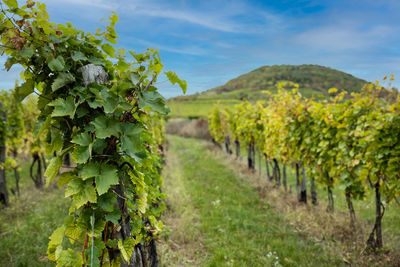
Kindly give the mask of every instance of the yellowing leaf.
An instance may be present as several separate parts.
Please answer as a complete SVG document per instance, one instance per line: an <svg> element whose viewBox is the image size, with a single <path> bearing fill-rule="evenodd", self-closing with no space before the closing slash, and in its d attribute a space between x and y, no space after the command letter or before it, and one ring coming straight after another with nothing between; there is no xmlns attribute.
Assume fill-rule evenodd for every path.
<svg viewBox="0 0 400 267"><path fill-rule="evenodd" d="M62 158L59 156L55 157L50 161L50 162L44 174L45 177L47 177L46 183L46 187L49 186L50 182L56 177L60 168L62 164Z"/></svg>

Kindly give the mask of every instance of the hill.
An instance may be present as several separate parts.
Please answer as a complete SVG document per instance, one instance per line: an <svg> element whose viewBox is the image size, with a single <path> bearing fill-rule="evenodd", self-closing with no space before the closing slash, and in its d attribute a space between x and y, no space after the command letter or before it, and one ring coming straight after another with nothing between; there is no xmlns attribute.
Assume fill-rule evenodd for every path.
<svg viewBox="0 0 400 267"><path fill-rule="evenodd" d="M350 92L358 92L367 81L355 77L347 73L327 67L316 65L274 65L272 66L264 66L242 75L229 81L225 84L193 95L185 96L181 96L169 99L169 103L172 111L172 116L201 116L204 109L208 109L215 101L219 101L223 104L230 106L235 104L242 100L256 101L268 97L261 91L266 90L276 93L276 83L282 81L291 81L299 84L301 93L306 97L317 96L327 96L329 89L333 87ZM193 114L189 114L193 105L197 106L196 107ZM179 103L177 102L188 102L186 103Z"/></svg>

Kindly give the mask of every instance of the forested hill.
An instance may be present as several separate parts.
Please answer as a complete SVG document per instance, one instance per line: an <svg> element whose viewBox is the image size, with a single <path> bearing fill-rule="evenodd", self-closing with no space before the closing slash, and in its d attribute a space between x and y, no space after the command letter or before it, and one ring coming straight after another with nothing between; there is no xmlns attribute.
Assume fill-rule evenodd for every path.
<svg viewBox="0 0 400 267"><path fill-rule="evenodd" d="M276 91L276 82L283 81L291 81L300 84L300 90L305 96L320 95L327 95L329 89L333 87L350 92L359 91L366 81L355 77L347 73L327 67L316 65L274 65L272 66L264 66L242 75L229 81L225 84L198 94L184 97L175 98L174 100L183 99L191 100L198 99L240 99L257 100L266 96L260 92L264 90Z"/></svg>

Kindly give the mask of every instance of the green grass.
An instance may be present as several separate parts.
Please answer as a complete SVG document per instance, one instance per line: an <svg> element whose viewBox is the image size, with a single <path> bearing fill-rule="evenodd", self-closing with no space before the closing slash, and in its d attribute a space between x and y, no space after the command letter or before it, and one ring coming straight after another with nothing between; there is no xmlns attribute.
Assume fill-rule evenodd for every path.
<svg viewBox="0 0 400 267"><path fill-rule="evenodd" d="M192 101L168 101L168 105L171 110L170 117L207 117L209 113L213 110L214 106L218 101L221 106L232 108L236 105L240 103L240 100L221 100L217 101L211 100L196 100Z"/></svg>
<svg viewBox="0 0 400 267"><path fill-rule="evenodd" d="M64 198L64 190L51 186L47 189L40 190L36 190L29 176L29 171L30 161L22 164L20 188L21 188L21 197L10 196L10 207L0 211L0 266L54 266L54 263L49 262L46 256L47 244L50 236L54 229L62 223L68 212L69 199ZM10 174L7 178L8 187L15 187L14 177Z"/></svg>
<svg viewBox="0 0 400 267"><path fill-rule="evenodd" d="M386 206L386 210L382 221L384 244L388 248L399 251L400 249L400 207L396 201L394 201ZM375 201L373 192L367 192L366 199L362 200L357 199L352 201L353 203L357 219L369 223L371 228L362 229L368 234L372 229L375 218ZM339 184L333 189L334 203L336 212L340 212L348 216L348 211L346 199L344 193L344 186ZM296 193L296 180L295 171L289 166L287 166L287 180L288 188L291 187L293 192ZM328 195L325 188L317 184L316 188L319 205L327 205L328 201ZM261 167L262 175L266 176L265 158L261 158ZM241 157L243 161L247 160L247 152L245 148L241 148ZM310 194L310 177L307 175L307 193ZM259 171L259 158L257 152L256 159L256 170ZM272 169L270 166L270 171L272 175ZM280 163L280 168L282 171L282 166ZM308 200L311 201L310 196ZM340 216L337 213L336 216Z"/></svg>
<svg viewBox="0 0 400 267"><path fill-rule="evenodd" d="M206 251L203 262L206 266L278 266L278 264L285 266L340 266L341 261L324 251L323 248L300 234L291 226L270 206L259 198L257 191L250 184L239 178L224 166L220 158L206 147L204 142L193 139L188 139L172 136L169 139L171 153L176 155L178 162L176 166L182 169L182 173L185 178L183 182L185 187L191 198L192 208L200 217L199 228L202 234L201 239ZM186 228L179 231L188 232Z"/></svg>

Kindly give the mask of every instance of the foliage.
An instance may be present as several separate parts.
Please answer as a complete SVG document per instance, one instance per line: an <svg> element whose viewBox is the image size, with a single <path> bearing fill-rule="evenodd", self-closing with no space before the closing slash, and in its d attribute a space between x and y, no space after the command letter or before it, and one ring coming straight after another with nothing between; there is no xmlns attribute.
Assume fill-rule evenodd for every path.
<svg viewBox="0 0 400 267"><path fill-rule="evenodd" d="M160 192L161 180L159 173L160 155L156 153L156 143L148 126L155 117L155 113L166 114L168 110L164 99L153 85L163 68L158 51L150 49L141 54L114 48L117 36L114 27L119 18L114 12L110 17L110 24L105 31L98 30L95 35L78 30L68 23L64 25L51 23L44 4L28 1L24 7L18 7L17 1L6 1L0 16L1 49L8 57L5 64L7 71L15 64L21 64L25 69L22 74L25 82L16 88L16 96L20 101L35 91L39 96L37 104L39 111L37 136L45 136L46 152L50 155L56 152L45 173L48 185L56 176L62 164L62 158L69 152L78 166L59 176L59 183L67 185L65 195L73 200L65 223L54 231L48 246L48 257L60 266L81 265L116 265L123 261L130 262L134 247L147 244L162 228L162 224L158 219L164 206L162 200L165 196ZM100 73L104 70L105 76L86 77L85 68L92 65ZM178 83L185 91L186 83L173 75L166 73L172 83ZM72 250L66 243L82 243L81 251ZM96 256L90 257L91 252Z"/></svg>
<svg viewBox="0 0 400 267"><path fill-rule="evenodd" d="M388 92L387 96L391 95L389 90L385 89L377 84L365 85L360 93L352 93L350 97L345 98L346 92L339 93L335 90L330 90L332 96L330 100L321 102L302 97L298 90L299 85L291 82L278 83L278 93L274 95L265 103L259 102L253 105L246 102L236 106L233 112L232 117L236 123L231 123L233 132L244 145L256 141L257 145L269 157L291 162L301 162L310 167L312 174L320 185L332 188L338 183L343 185L347 194L354 198L363 198L366 192L373 192L385 195L387 204L400 195L400 182L398 174L398 168L400 161L400 118L399 110L400 98L382 97L382 91ZM382 215L380 209L381 203L377 194L377 221L381 221ZM292 91L282 90L286 87L293 87Z"/></svg>

